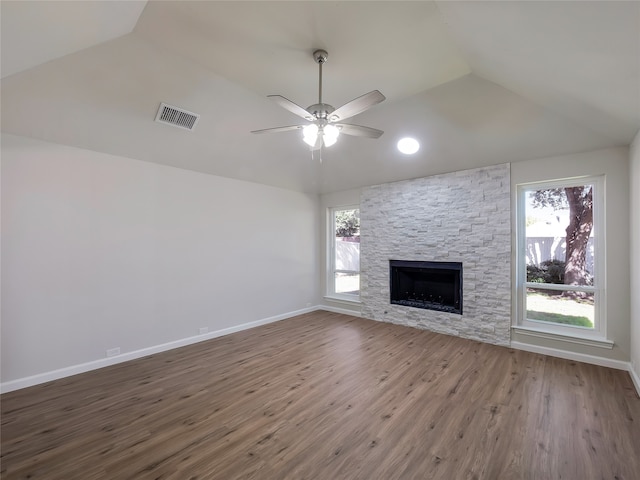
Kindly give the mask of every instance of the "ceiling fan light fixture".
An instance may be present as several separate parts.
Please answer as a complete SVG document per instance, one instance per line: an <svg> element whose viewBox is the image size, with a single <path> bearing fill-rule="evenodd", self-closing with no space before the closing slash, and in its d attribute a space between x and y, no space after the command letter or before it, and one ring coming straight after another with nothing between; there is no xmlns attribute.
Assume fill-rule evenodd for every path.
<svg viewBox="0 0 640 480"><path fill-rule="evenodd" d="M329 147L336 143L339 135L339 130L336 126L328 124L323 129L323 142L325 147Z"/></svg>
<svg viewBox="0 0 640 480"><path fill-rule="evenodd" d="M318 133L318 126L315 124L307 124L303 129L303 141L307 144L312 147L315 145Z"/></svg>

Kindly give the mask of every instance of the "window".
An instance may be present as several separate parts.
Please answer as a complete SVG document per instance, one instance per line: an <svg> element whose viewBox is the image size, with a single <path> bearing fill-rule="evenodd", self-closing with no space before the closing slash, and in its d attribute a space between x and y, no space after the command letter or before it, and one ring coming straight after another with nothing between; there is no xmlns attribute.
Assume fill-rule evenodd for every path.
<svg viewBox="0 0 640 480"><path fill-rule="evenodd" d="M603 199L604 181L600 176L577 179L522 185L518 186L518 203L517 214L518 228L517 281L519 326L572 337L606 337L603 294L604 272Z"/></svg>
<svg viewBox="0 0 640 480"><path fill-rule="evenodd" d="M328 289L328 296L339 299L355 301L359 300L360 286L360 225L359 208L355 206L329 209L329 230L328 277L327 281Z"/></svg>

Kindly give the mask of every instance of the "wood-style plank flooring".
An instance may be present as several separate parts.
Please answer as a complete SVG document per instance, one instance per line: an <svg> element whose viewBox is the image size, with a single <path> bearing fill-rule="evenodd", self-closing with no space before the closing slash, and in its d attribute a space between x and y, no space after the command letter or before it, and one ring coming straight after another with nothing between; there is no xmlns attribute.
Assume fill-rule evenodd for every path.
<svg viewBox="0 0 640 480"><path fill-rule="evenodd" d="M640 401L626 372L558 359L409 328L326 312L315 312L183 348L2 395L1 478L61 480L124 479L297 479L382 479L545 479L640 479Z"/></svg>

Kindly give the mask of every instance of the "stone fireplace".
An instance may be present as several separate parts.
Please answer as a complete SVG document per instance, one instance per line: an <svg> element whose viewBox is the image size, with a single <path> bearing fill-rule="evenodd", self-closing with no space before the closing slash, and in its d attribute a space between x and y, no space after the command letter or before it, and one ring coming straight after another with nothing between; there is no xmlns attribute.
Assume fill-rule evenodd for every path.
<svg viewBox="0 0 640 480"><path fill-rule="evenodd" d="M462 264L458 262L434 262L399 260L390 260L390 303L412 307L462 314Z"/></svg>
<svg viewBox="0 0 640 480"><path fill-rule="evenodd" d="M366 318L411 326L501 345L509 345L511 318L511 286L510 166L505 164L363 188L360 207L361 223L361 291L362 315ZM411 299L393 301L391 292L390 261L404 259L416 262L438 262L442 264L460 264L460 301L459 313L448 307L439 308L440 302L444 303L444 293L426 293L426 284L419 284ZM431 278L420 280L414 269L404 281L432 282L439 272L430 271ZM413 303L425 302L434 308L417 308Z"/></svg>

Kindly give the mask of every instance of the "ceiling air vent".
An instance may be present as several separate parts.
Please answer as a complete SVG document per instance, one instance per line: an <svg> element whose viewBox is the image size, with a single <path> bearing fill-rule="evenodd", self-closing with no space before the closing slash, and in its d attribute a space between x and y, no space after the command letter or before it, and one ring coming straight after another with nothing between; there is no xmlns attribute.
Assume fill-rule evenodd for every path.
<svg viewBox="0 0 640 480"><path fill-rule="evenodd" d="M163 123L188 130L193 131L200 117L200 115L190 112L180 108L163 103L161 103L155 120L156 122Z"/></svg>

